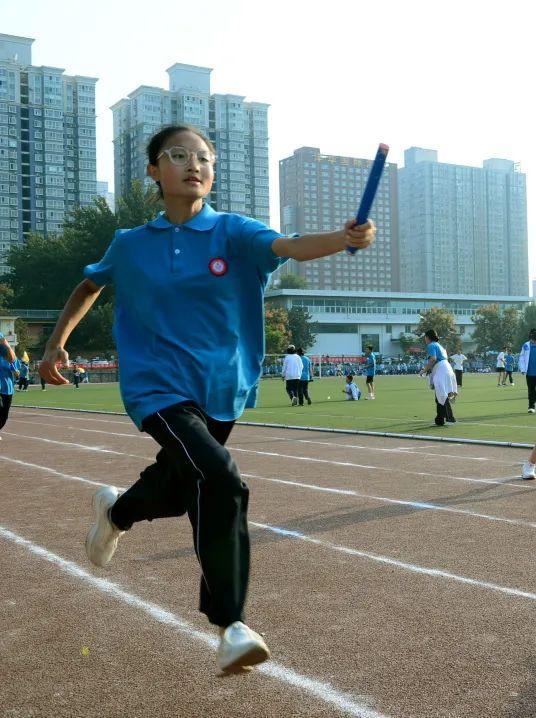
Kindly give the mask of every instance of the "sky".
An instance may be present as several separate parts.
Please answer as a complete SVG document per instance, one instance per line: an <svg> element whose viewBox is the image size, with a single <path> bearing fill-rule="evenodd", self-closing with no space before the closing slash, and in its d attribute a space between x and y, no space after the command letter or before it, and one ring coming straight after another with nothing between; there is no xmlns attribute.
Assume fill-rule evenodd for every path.
<svg viewBox="0 0 536 718"><path fill-rule="evenodd" d="M411 146L438 149L439 161L478 166L490 156L515 160L527 175L529 232L530 276L536 278L536 179L535 117L532 108L536 54L529 0L370 0L334 0L330 3L305 0L204 0L203 4L178 0L94 0L90 3L79 0L27 0L17 3L0 0L0 32L34 38L32 64L65 68L66 73L97 77L97 178L113 184L112 105L142 84L168 88L167 68L177 62L212 67L211 92L242 94L249 100L269 103L271 214L273 228L279 228L278 161L303 145L318 147L322 153L372 158L380 141L391 145L389 160L403 166L403 151Z"/></svg>

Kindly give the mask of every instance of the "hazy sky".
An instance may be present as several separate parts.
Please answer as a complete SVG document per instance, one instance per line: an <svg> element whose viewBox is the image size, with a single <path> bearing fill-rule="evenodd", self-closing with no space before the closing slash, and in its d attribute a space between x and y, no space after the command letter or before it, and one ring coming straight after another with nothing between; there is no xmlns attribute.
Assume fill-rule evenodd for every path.
<svg viewBox="0 0 536 718"><path fill-rule="evenodd" d="M168 88L166 69L176 62L212 67L212 92L243 94L250 100L269 102L272 225L279 227L277 162L302 145L319 147L323 153L372 157L380 140L391 145L390 159L402 166L404 149L413 145L438 149L440 161L481 166L483 158L500 157L516 160L528 177L529 241L532 264L531 276L536 276L536 242L530 238L536 215L536 157L534 99L536 55L529 0L366 0L335 0L319 3L309 0L205 0L201 3L178 0L94 0L90 3L77 0L27 0L17 3L0 0L0 32L35 38L32 64L64 67L67 73L97 77L97 178L113 182L112 114L108 107L142 84Z"/></svg>

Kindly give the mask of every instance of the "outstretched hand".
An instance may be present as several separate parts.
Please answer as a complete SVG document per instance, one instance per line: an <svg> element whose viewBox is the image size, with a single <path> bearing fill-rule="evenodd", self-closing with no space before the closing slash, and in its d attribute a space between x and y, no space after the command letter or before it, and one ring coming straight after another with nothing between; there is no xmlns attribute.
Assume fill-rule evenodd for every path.
<svg viewBox="0 0 536 718"><path fill-rule="evenodd" d="M69 367L69 354L61 347L56 347L51 349L46 348L43 357L39 366L39 374L47 383L55 385L65 385L70 383L58 370L57 363L65 367Z"/></svg>
<svg viewBox="0 0 536 718"><path fill-rule="evenodd" d="M365 249L371 245L374 242L376 233L376 228L373 222L369 220L364 224L360 225L356 225L355 220L349 220L345 225L343 230L346 246L358 249Z"/></svg>

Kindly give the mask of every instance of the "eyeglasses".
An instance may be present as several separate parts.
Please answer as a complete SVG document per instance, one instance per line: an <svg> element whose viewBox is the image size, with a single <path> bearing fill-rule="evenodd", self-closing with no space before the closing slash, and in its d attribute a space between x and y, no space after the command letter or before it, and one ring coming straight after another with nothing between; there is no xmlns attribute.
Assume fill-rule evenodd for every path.
<svg viewBox="0 0 536 718"><path fill-rule="evenodd" d="M198 150L194 152L180 146L174 146L160 152L157 157L157 161L165 154L172 163L178 166L184 166L189 162L190 158L195 157L201 165L213 164L216 158L209 150Z"/></svg>

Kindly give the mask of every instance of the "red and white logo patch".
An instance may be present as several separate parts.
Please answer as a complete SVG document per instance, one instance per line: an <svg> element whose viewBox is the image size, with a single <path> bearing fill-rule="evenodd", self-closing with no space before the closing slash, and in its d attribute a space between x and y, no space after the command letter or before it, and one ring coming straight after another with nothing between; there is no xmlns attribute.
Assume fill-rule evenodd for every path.
<svg viewBox="0 0 536 718"><path fill-rule="evenodd" d="M209 263L209 269L212 274L216 276L222 276L227 273L228 269L228 265L226 260L220 257L212 259Z"/></svg>

